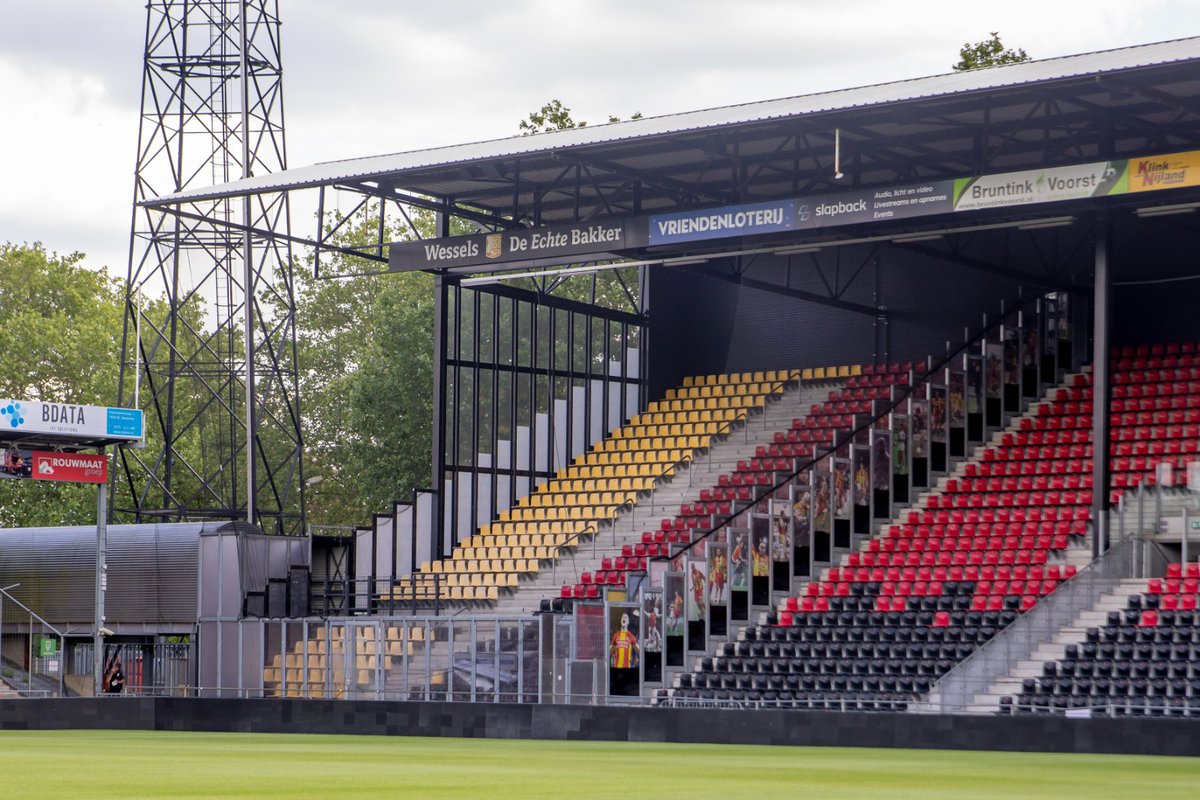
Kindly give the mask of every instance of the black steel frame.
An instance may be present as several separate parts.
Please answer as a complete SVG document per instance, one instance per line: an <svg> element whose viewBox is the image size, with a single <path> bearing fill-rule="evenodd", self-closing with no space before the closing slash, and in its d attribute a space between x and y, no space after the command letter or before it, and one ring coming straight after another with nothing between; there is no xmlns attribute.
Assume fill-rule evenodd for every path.
<svg viewBox="0 0 1200 800"><path fill-rule="evenodd" d="M444 557L461 538L460 531L474 531L485 516L489 519L567 465L572 457L588 449L598 427L601 436L642 410L648 398L645 350L650 330L639 273L636 287L614 272L620 288L606 305L596 304L596 275L542 280L532 289L499 284L468 288L453 276L438 275L435 285L435 357L433 447L434 535L434 557ZM572 286L586 289L590 303L562 295ZM584 418L579 420L573 396L582 389ZM631 352L641 350L636 373L629 371ZM558 420L557 402L565 401L565 419ZM467 521L460 521L460 504L465 496ZM539 416L543 417L546 436L538 437ZM525 430L526 441L518 452L519 430ZM508 458L502 459L502 442L508 442ZM599 408L593 411L594 393L599 392ZM565 430L566 442L558 440L558 428ZM637 388L636 399L629 397L630 387Z"/></svg>
<svg viewBox="0 0 1200 800"><path fill-rule="evenodd" d="M131 405L136 391L147 414L146 450L120 450L112 515L136 520L245 519L252 505L254 520L267 532L293 533L302 529L304 511L288 196L282 193L212 200L183 215L138 205L163 194L286 168L277 0L153 0L148 3L141 109L118 405ZM139 309L140 298L163 311L144 312Z"/></svg>

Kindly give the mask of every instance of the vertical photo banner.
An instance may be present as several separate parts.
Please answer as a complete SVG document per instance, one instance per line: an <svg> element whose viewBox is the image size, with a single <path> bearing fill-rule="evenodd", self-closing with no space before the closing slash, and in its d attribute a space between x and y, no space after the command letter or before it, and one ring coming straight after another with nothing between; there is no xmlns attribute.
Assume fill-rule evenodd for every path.
<svg viewBox="0 0 1200 800"><path fill-rule="evenodd" d="M639 637L641 611L635 603L610 604L607 611L608 617L608 640L607 655L609 679L609 694L613 696L640 696L641 643Z"/></svg>
<svg viewBox="0 0 1200 800"><path fill-rule="evenodd" d="M789 591L792 574L791 565L795 546L801 543L795 538L792 521L790 488L787 499L771 499L769 503L769 513L771 521L772 540L770 549L772 564L772 591Z"/></svg>
<svg viewBox="0 0 1200 800"><path fill-rule="evenodd" d="M809 474L805 473L798 478L799 482L793 486L790 511L792 530L792 563L794 576L806 576L810 574L810 566L812 542L812 507L813 495L809 481Z"/></svg>
<svg viewBox="0 0 1200 800"><path fill-rule="evenodd" d="M927 459L929 455L929 443L930 439L929 424L930 408L928 399L913 399L911 403L910 434L911 452L913 459Z"/></svg>
<svg viewBox="0 0 1200 800"><path fill-rule="evenodd" d="M962 371L950 370L948 374L948 400L949 408L948 425L952 428L960 428L965 427L966 417L966 404L965 375Z"/></svg>
<svg viewBox="0 0 1200 800"><path fill-rule="evenodd" d="M664 575L665 630L665 634L668 638L675 637L683 638L686 632L685 625L686 614L685 605L686 590L685 585L685 577L683 573L669 572Z"/></svg>
<svg viewBox="0 0 1200 800"><path fill-rule="evenodd" d="M642 683L661 683L663 679L664 633L663 591L646 590L642 592L641 603L642 641Z"/></svg>
<svg viewBox="0 0 1200 800"><path fill-rule="evenodd" d="M890 426L892 433L892 502L897 503L907 503L910 498L911 465L910 460L911 453L910 442L910 420L909 415L894 413L890 415Z"/></svg>
<svg viewBox="0 0 1200 800"><path fill-rule="evenodd" d="M849 460L845 458L840 458L833 461L833 500L834 516L836 520L849 520L851 516L851 465Z"/></svg>
<svg viewBox="0 0 1200 800"><path fill-rule="evenodd" d="M701 622L706 619L707 603L707 585L706 560L688 560L688 584L689 588L688 597L688 613L687 617L689 622Z"/></svg>
<svg viewBox="0 0 1200 800"><path fill-rule="evenodd" d="M832 477L830 472L826 469L815 469L812 474L812 520L813 530L831 534L833 518ZM827 460L821 463L822 467L829 465Z"/></svg>
<svg viewBox="0 0 1200 800"><path fill-rule="evenodd" d="M948 404L948 394L946 386L935 385L930 387L930 433L931 441L935 444L945 444L947 440Z"/></svg>
<svg viewBox="0 0 1200 800"><path fill-rule="evenodd" d="M946 373L947 377L948 405L948 424L949 453L950 457L962 457L966 455L966 429L967 425L966 402L966 374L960 370L949 369Z"/></svg>
<svg viewBox="0 0 1200 800"><path fill-rule="evenodd" d="M729 528L729 543L730 587L733 592L747 592L750 588L750 550L749 531L744 529Z"/></svg>
<svg viewBox="0 0 1200 800"><path fill-rule="evenodd" d="M771 499L769 506L769 514L771 522L772 539L770 551L773 561L788 561L793 541L793 532L790 505L788 501L779 499Z"/></svg>
<svg viewBox="0 0 1200 800"><path fill-rule="evenodd" d="M870 456L870 448L865 446L857 445L852 448L851 456L853 477L852 488L852 502L855 507L869 508L871 499Z"/></svg>
<svg viewBox="0 0 1200 800"><path fill-rule="evenodd" d="M888 430L874 429L871 434L872 488L874 492L886 492L890 491L892 469L891 460L891 436Z"/></svg>
<svg viewBox="0 0 1200 800"><path fill-rule="evenodd" d="M871 506L872 498L870 468L870 447L868 443L855 445L851 448L852 496L852 521L851 530L852 534L863 535L870 533L872 511Z"/></svg>
<svg viewBox="0 0 1200 800"><path fill-rule="evenodd" d="M687 564L688 611L687 634L687 649L692 652L707 650L708 632L707 620L708 614L708 598L707 559L693 552Z"/></svg>
<svg viewBox="0 0 1200 800"><path fill-rule="evenodd" d="M910 418L906 415L895 413L891 415L890 426L892 433L892 471L894 475L908 477L910 470Z"/></svg>
<svg viewBox="0 0 1200 800"><path fill-rule="evenodd" d="M1014 326L1005 325L1003 329L1004 336L1003 341L1003 352L1004 366L1003 379L1005 384L1011 386L1020 385L1020 330Z"/></svg>
<svg viewBox="0 0 1200 800"><path fill-rule="evenodd" d="M978 355L969 355L966 359L966 414L977 414L982 412L981 400L983 393L983 357Z"/></svg>
<svg viewBox="0 0 1200 800"><path fill-rule="evenodd" d="M729 575L728 546L724 541L712 541L708 548L708 581L709 633L714 636L725 636L728 631L728 579Z"/></svg>
<svg viewBox="0 0 1200 800"><path fill-rule="evenodd" d="M871 429L871 458L872 496L871 513L873 519L886 519L891 517L891 501L892 468L891 435L890 431L882 429Z"/></svg>
<svg viewBox="0 0 1200 800"><path fill-rule="evenodd" d="M771 541L772 537L771 520L768 515L753 514L750 521L751 569L751 603L756 606L766 606L770 604L771 578Z"/></svg>
<svg viewBox="0 0 1200 800"><path fill-rule="evenodd" d="M999 400L1002 395L1002 368L1004 356L1004 348L1002 344L989 342L985 345L984 354L984 374L985 398Z"/></svg>

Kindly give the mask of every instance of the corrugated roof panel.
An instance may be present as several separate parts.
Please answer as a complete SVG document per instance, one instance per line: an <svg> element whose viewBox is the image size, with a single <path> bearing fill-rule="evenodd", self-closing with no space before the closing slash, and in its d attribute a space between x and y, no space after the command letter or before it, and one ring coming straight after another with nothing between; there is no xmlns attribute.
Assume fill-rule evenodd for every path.
<svg viewBox="0 0 1200 800"><path fill-rule="evenodd" d="M147 203L155 205L246 193L266 192L381 176L428 168L548 152L586 146L842 110L1059 80L1088 75L1200 59L1200 36L1171 41L853 88L560 131L317 164L165 196Z"/></svg>

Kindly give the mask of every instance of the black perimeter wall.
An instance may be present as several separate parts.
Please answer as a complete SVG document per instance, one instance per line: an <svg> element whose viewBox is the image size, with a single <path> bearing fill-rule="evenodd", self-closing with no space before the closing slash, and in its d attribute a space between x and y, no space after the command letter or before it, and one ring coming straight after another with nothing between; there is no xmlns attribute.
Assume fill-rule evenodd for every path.
<svg viewBox="0 0 1200 800"><path fill-rule="evenodd" d="M38 700L0 700L0 730L48 730L87 729L440 736L444 737L747 744L798 746L836 746L1200 756L1200 720L1135 718L1070 720L1051 716L951 716L947 715L647 708L639 707L283 700L219 700L160 698L74 698Z"/></svg>

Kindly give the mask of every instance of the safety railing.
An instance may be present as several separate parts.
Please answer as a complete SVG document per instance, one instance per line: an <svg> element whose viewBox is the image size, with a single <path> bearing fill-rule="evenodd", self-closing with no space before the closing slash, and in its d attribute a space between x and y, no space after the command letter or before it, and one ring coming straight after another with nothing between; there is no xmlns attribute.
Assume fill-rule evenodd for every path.
<svg viewBox="0 0 1200 800"><path fill-rule="evenodd" d="M1112 591L1122 579L1131 576L1135 547L1134 539L1126 537L1082 569L1071 579L1060 584L1057 589L1000 631L942 677L930 691L929 704L944 713L961 713L967 711L983 693L999 679L1012 673L1020 662L1028 660L1039 646L1052 640L1064 626L1070 625L1082 612L1093 608L1103 595Z"/></svg>
<svg viewBox="0 0 1200 800"><path fill-rule="evenodd" d="M10 593L14 586L0 588L0 691L7 689L22 696L66 696L65 633L46 621Z"/></svg>

